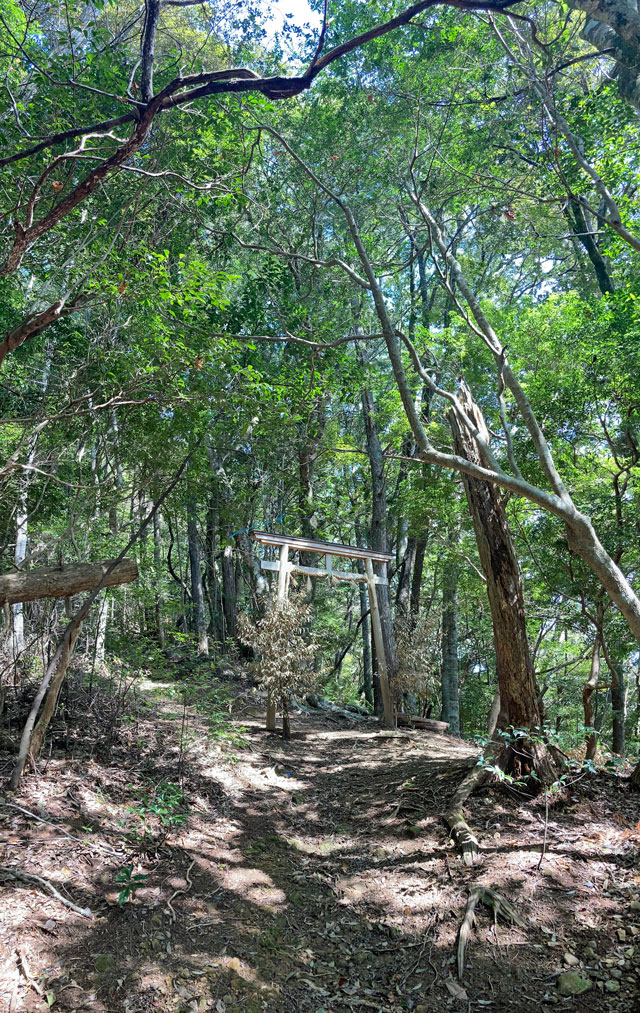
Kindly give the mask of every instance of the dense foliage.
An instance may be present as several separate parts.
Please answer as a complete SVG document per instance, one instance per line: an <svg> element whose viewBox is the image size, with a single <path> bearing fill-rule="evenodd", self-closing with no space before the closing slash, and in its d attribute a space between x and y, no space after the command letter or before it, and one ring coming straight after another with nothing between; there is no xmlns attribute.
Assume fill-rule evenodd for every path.
<svg viewBox="0 0 640 1013"><path fill-rule="evenodd" d="M411 21L335 58L305 87L247 86L252 81L292 79L315 61L324 5L313 1L306 26L293 22L277 34L262 5L103 2L47 4L0 0L2 109L0 468L0 569L116 557L191 452L185 475L136 544L139 584L106 592L106 604L95 606L76 650L92 670L140 650L150 666L208 651L214 662L243 648L237 614L260 611L265 592L251 560L247 535L254 527L388 549L404 706L452 718L442 670L454 660L463 734L482 735L496 687L496 652L483 572L460 469L455 468L450 415L464 386L486 418L491 467L507 476L503 500L522 573L527 634L547 724L567 749L585 740L584 688L598 647L603 666L592 707L604 746L635 752L640 736L640 657L632 623L544 497L557 495L504 365L522 390L575 507L591 520L607 558L636 589L639 560L640 318L637 113L616 38L593 45L584 12L558 3L490 4L476 11L424 3ZM324 694L375 703L367 602L358 586L316 582L311 588L315 662ZM64 604L45 600L5 609L2 645L8 714L20 713L66 624ZM323 52L405 10L401 4L331 4ZM434 453L425 452L407 413L407 397ZM495 354L479 313L502 344ZM269 658L274 680L286 671Z"/></svg>

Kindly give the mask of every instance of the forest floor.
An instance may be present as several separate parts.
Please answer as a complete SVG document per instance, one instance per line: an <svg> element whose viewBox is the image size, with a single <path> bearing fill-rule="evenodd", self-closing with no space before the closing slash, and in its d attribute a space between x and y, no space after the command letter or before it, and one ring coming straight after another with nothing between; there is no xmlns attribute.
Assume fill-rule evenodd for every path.
<svg viewBox="0 0 640 1013"><path fill-rule="evenodd" d="M54 750L37 775L26 776L19 794L0 796L0 863L47 879L78 906L91 908L91 919L71 911L35 882L0 876L0 1008L4 1011L214 1011L218 1013L366 1013L501 1011L559 1004L580 1011L638 1011L640 988L640 796L613 774L585 778L551 800L544 857L545 803L492 792L470 800L466 812L482 843L478 864L466 869L455 852L440 816L447 800L476 756L473 747L457 739L415 731L384 732L374 721L293 715L291 741L263 731L263 712L247 694L234 694L233 715L237 745L212 740L205 718L170 698L171 687L149 683L144 711L103 755L83 744L70 756ZM456 979L456 941L469 893L475 885L491 885L512 902L525 922L522 928L495 921L482 906L468 944L463 981ZM589 990L572 998L561 997L559 974L576 971ZM125 904L117 903L127 867L140 879Z"/></svg>

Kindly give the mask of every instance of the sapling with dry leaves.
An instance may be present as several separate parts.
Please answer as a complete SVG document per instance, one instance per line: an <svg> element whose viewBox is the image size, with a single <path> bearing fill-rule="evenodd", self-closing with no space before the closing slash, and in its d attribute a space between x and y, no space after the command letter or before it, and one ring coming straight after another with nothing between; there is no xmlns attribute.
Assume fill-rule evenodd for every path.
<svg viewBox="0 0 640 1013"><path fill-rule="evenodd" d="M316 676L313 670L313 660L317 652L317 646L311 630L311 604L300 594L295 594L282 603L275 598L270 598L262 615L256 619L244 614L239 616L240 640L254 651L255 659L250 666L259 684L283 711L283 737L290 738L290 721L289 708L291 695L310 685Z"/></svg>

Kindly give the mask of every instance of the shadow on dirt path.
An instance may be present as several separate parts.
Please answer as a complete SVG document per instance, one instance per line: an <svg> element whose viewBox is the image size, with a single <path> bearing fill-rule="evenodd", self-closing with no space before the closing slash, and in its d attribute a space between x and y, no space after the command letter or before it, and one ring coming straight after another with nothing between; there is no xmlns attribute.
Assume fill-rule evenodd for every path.
<svg viewBox="0 0 640 1013"><path fill-rule="evenodd" d="M471 802L470 817L484 843L479 864L467 870L455 855L440 817L447 799L476 757L468 742L421 732L386 732L374 722L295 716L291 742L263 731L261 714L243 702L242 746L226 750L208 737L206 721L194 711L181 713L170 700L157 700L108 760L53 758L40 776L28 778L19 797L5 798L2 805L3 866L18 866L50 880L78 904L92 908L93 920L74 914L35 885L6 879L3 891L0 1002L3 1010L180 1011L341 1013L345 1011L503 1011L560 1002L580 1011L637 1011L640 962L640 877L637 872L639 802L619 781L581 782L549 816L547 853L540 862L545 807L492 794ZM524 929L498 924L482 909L470 941L464 981L455 978L456 937L471 887L492 884L510 899L527 923ZM590 987L577 998L560 999L557 976L574 970ZM128 903L119 906L117 877L130 867L132 876L144 876ZM160 799L169 813L157 815Z"/></svg>

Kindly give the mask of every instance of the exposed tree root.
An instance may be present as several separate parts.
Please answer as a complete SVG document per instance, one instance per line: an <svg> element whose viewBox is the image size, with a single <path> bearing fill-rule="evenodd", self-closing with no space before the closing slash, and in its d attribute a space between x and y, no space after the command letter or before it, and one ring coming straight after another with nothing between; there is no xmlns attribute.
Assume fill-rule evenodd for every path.
<svg viewBox="0 0 640 1013"><path fill-rule="evenodd" d="M527 925L508 900L496 891L486 887L476 887L471 890L467 903L464 917L459 932L457 954L457 971L459 979L463 977L465 949L476 919L475 912L478 903L483 903L492 909L495 923L500 916L523 928Z"/></svg>
<svg viewBox="0 0 640 1013"><path fill-rule="evenodd" d="M93 914L91 910L87 908L82 908L75 904L65 897L55 888L51 882L39 876L14 867L0 866L0 876L10 879L22 881L30 884L37 883L43 887L57 900L65 906L84 917L93 918Z"/></svg>
<svg viewBox="0 0 640 1013"><path fill-rule="evenodd" d="M462 855L463 863L468 866L472 865L478 852L479 847L478 842L463 816L462 807L467 798L483 783L490 777L489 772L485 766L476 765L465 777L457 789L444 815L444 819L450 829L453 838Z"/></svg>
<svg viewBox="0 0 640 1013"><path fill-rule="evenodd" d="M443 817L460 852L465 865L472 866L479 851L479 843L463 816L463 805L473 792L490 779L494 770L497 766L513 777L526 781L534 770L537 775L537 781L529 780L529 788L534 795L541 786L552 784L557 779L558 769L564 766L560 753L544 743L519 741L508 746L501 742L491 741L485 750L482 759L465 777L457 789L444 813Z"/></svg>

